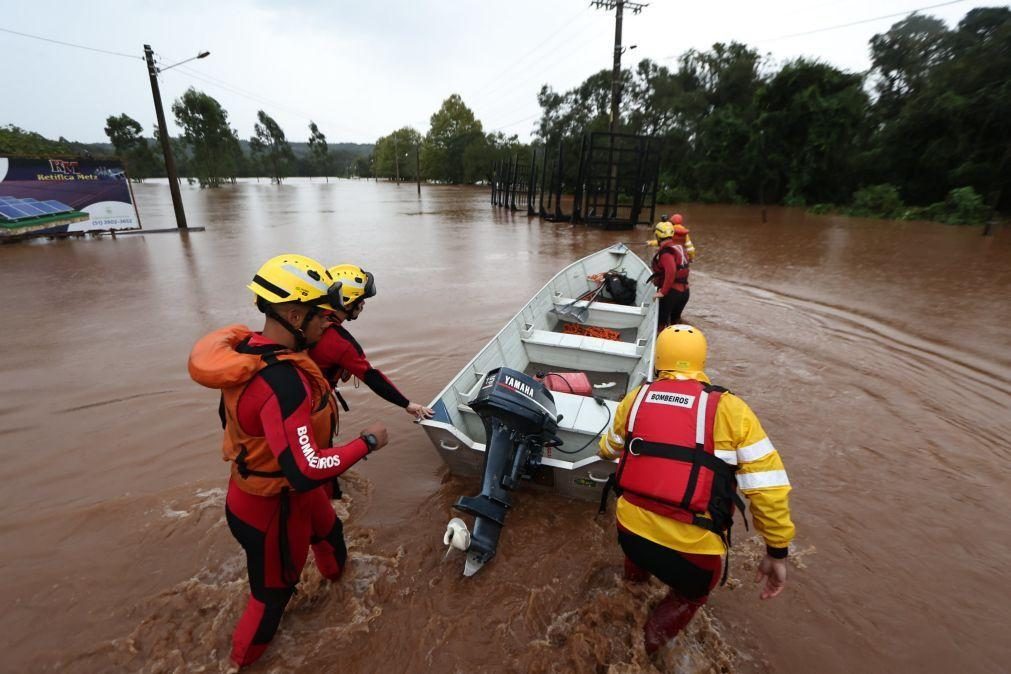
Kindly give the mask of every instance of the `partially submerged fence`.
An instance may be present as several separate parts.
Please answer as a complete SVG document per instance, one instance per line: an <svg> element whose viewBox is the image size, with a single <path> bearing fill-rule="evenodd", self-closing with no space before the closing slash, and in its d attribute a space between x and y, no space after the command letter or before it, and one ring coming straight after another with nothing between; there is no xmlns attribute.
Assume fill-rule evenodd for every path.
<svg viewBox="0 0 1011 674"><path fill-rule="evenodd" d="M583 136L579 144L562 142L553 148L535 148L528 159L515 155L494 164L491 186L491 204L515 211L525 210L529 216L538 216L549 221L572 221L600 226L606 229L629 229L640 223L651 224L655 219L656 194L659 169L659 141L654 137L604 132L593 132Z"/></svg>

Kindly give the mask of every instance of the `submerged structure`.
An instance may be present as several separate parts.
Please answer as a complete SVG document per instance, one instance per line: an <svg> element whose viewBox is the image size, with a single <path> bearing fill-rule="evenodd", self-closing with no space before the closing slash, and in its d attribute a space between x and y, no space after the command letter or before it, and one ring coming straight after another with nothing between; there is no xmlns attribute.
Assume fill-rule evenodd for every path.
<svg viewBox="0 0 1011 674"><path fill-rule="evenodd" d="M578 146L562 141L554 148L544 147L531 153L529 159L516 156L494 164L491 197L492 204L552 221L570 221L598 226L611 230L631 229L637 224L652 224L655 220L656 195L659 170L659 140L654 137L620 133L594 132L584 135Z"/></svg>

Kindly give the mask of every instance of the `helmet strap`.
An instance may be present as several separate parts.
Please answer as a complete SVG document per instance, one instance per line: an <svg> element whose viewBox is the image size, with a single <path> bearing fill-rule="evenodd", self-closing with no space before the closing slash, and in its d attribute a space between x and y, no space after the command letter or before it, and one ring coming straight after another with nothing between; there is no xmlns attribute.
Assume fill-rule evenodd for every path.
<svg viewBox="0 0 1011 674"><path fill-rule="evenodd" d="M313 318L318 311L317 307L311 307L306 316L301 323L300 327L296 328L279 314L271 305L267 306L266 315L273 319L295 337L295 351L301 351L306 349L308 345L304 330L309 320Z"/></svg>

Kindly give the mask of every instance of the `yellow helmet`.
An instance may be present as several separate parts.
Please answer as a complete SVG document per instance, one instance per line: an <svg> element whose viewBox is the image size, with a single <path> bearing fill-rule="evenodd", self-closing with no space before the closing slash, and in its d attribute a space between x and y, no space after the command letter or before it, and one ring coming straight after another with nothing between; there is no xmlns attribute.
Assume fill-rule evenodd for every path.
<svg viewBox="0 0 1011 674"><path fill-rule="evenodd" d="M374 276L357 265L351 264L342 264L330 268L328 271L339 291L333 298L337 302L335 306L346 311L350 310L356 302L372 297L376 295Z"/></svg>
<svg viewBox="0 0 1011 674"><path fill-rule="evenodd" d="M308 304L327 310L333 310L332 295L327 295L333 284L329 273L323 265L316 260L297 254L284 254L270 259L259 268L248 287L257 297L270 304L293 302Z"/></svg>
<svg viewBox="0 0 1011 674"><path fill-rule="evenodd" d="M676 324L663 329L657 336L655 352L654 367L657 371L674 371L692 375L704 371L707 349L707 340L700 330L690 325L682 324Z"/></svg>
<svg viewBox="0 0 1011 674"><path fill-rule="evenodd" d="M657 240L660 240L670 238L674 235L674 226L668 221L657 222L654 228L654 232Z"/></svg>

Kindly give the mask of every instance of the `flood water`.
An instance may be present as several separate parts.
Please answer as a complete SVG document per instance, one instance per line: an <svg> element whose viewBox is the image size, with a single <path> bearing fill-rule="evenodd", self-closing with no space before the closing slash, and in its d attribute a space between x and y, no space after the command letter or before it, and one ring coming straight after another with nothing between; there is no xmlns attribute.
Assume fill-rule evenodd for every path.
<svg viewBox="0 0 1011 674"><path fill-rule="evenodd" d="M353 562L341 583L330 586L310 563L270 651L251 671L818 672L995 672L1007 669L1011 610L1011 444L1011 235L982 238L979 229L808 215L799 210L771 209L764 225L757 207L682 207L698 251L685 319L703 328L710 340L709 374L751 403L786 462L794 488L791 501L798 532L785 594L761 603L751 579L763 546L738 526L730 579L677 642L652 661L644 654L641 625L662 587L624 585L611 515L595 518L596 506L528 492L518 496L495 561L467 580L458 553L444 563L441 537L457 496L478 491L476 483L448 476L421 428L365 388L344 390L353 410L342 418L342 438L379 419L390 425L391 445L349 473L343 515ZM351 329L371 358L412 400L426 403L561 266L616 241L645 241L649 231L606 232L494 210L483 189L403 185L359 181L293 182L280 187L254 182L205 191L183 187L189 221L208 231L0 245L5 347L0 358L0 439L7 468L0 518L0 671L217 671L227 669L231 630L246 599L244 558L223 521L223 497L229 469L220 459L216 393L190 382L185 361L195 339L228 322L260 326L246 284L261 262L281 252L300 252L333 264L354 261L376 274L379 293ZM145 228L171 227L172 211L166 184L134 187Z"/></svg>

